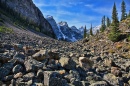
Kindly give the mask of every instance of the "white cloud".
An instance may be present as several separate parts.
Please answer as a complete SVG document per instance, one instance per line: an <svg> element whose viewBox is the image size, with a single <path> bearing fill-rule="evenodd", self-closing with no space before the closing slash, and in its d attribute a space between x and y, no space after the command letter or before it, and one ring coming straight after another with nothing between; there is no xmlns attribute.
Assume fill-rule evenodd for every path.
<svg viewBox="0 0 130 86"><path fill-rule="evenodd" d="M91 8L94 6L91 4L87 4L84 6Z"/></svg>

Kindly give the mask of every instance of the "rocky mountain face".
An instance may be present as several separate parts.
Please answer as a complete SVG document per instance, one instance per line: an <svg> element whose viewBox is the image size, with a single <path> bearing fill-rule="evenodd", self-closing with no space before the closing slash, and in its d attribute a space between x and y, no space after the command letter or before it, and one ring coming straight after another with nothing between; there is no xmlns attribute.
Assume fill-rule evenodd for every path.
<svg viewBox="0 0 130 86"><path fill-rule="evenodd" d="M68 26L67 22L60 22L57 24L55 20L54 20L52 16L47 16L46 18L51 25L56 36L58 40L61 40L70 42L74 42L83 38L80 31L74 26L70 27Z"/></svg>
<svg viewBox="0 0 130 86"><path fill-rule="evenodd" d="M35 23L35 26L39 26L41 28L41 32L45 33L46 34L52 36L50 37L54 36L54 33L51 26L46 19L45 19L43 15L39 9L39 8L36 7L32 0L1 0L1 4L2 3L7 6L10 10L11 9L18 14L21 18L25 19L26 22L27 20L30 24L34 25Z"/></svg>
<svg viewBox="0 0 130 86"><path fill-rule="evenodd" d="M63 38L63 34L59 28L58 27L56 22L53 18L53 17L48 15L46 18L46 20L50 23L55 34L57 39L59 40Z"/></svg>

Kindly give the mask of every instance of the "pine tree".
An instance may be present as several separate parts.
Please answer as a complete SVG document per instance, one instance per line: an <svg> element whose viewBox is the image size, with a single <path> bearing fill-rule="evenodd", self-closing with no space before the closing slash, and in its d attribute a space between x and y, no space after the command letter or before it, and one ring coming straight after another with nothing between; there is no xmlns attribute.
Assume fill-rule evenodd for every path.
<svg viewBox="0 0 130 86"><path fill-rule="evenodd" d="M90 34L92 36L93 36L92 25L91 23Z"/></svg>
<svg viewBox="0 0 130 86"><path fill-rule="evenodd" d="M123 0L121 6L121 13L122 11L121 17L121 21L126 19L127 16L126 11L126 6L124 0Z"/></svg>
<svg viewBox="0 0 130 86"><path fill-rule="evenodd" d="M111 21L107 16L106 23L107 21L106 26L109 27L111 23Z"/></svg>
<svg viewBox="0 0 130 86"><path fill-rule="evenodd" d="M87 33L86 26L85 24L84 33L84 38L88 37L87 36Z"/></svg>
<svg viewBox="0 0 130 86"><path fill-rule="evenodd" d="M112 14L112 26L113 26L115 30L119 27L118 15L116 7L116 4L114 3Z"/></svg>
<svg viewBox="0 0 130 86"><path fill-rule="evenodd" d="M109 34L108 37L111 41L116 42L120 40L120 34L119 29L119 25L118 16L117 18L118 14L116 8L116 4L114 3L112 14L112 25L111 23L112 29Z"/></svg>
<svg viewBox="0 0 130 86"><path fill-rule="evenodd" d="M102 18L102 25L100 29L101 33L102 32L104 31L106 27L105 20L106 20L104 15Z"/></svg>

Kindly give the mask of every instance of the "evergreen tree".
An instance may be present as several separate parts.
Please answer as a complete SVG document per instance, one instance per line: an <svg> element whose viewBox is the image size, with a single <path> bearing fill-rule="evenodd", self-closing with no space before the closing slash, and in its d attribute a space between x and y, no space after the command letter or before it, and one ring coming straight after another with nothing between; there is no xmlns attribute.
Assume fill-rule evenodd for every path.
<svg viewBox="0 0 130 86"><path fill-rule="evenodd" d="M87 33L86 26L85 24L84 33L84 38L88 37L87 36Z"/></svg>
<svg viewBox="0 0 130 86"><path fill-rule="evenodd" d="M113 29L117 29L119 26L118 15L116 7L116 4L114 3L112 14L112 26L115 28Z"/></svg>
<svg viewBox="0 0 130 86"><path fill-rule="evenodd" d="M127 17L130 17L130 9L128 15Z"/></svg>
<svg viewBox="0 0 130 86"><path fill-rule="evenodd" d="M106 21L105 16L103 16L102 21L102 25L100 29L101 33L102 32L104 31L106 27L105 21L105 19Z"/></svg>
<svg viewBox="0 0 130 86"><path fill-rule="evenodd" d="M121 6L121 13L122 11L121 17L121 21L126 19L127 16L126 11L126 6L124 0L123 0Z"/></svg>
<svg viewBox="0 0 130 86"><path fill-rule="evenodd" d="M118 14L116 8L116 4L114 3L112 14L112 25L111 23L112 29L109 34L108 37L111 41L116 42L120 40L120 34L119 29L119 25L118 16L117 18Z"/></svg>
<svg viewBox="0 0 130 86"><path fill-rule="evenodd" d="M106 25L107 23L107 27L109 27L111 23L111 20L107 17L106 21L107 21Z"/></svg>
<svg viewBox="0 0 130 86"><path fill-rule="evenodd" d="M92 25L91 23L90 34L92 36L93 36Z"/></svg>

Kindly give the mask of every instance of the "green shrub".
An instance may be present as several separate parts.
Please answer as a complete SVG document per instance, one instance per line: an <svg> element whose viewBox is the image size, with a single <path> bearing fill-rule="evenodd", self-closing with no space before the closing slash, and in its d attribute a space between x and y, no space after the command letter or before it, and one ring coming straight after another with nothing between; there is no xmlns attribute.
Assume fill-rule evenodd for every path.
<svg viewBox="0 0 130 86"><path fill-rule="evenodd" d="M8 28L4 26L0 26L0 32L5 33L12 33L14 31L10 28Z"/></svg>
<svg viewBox="0 0 130 86"><path fill-rule="evenodd" d="M120 40L120 34L121 36L120 32L112 32L110 33L109 33L108 37L111 41L116 42Z"/></svg>

